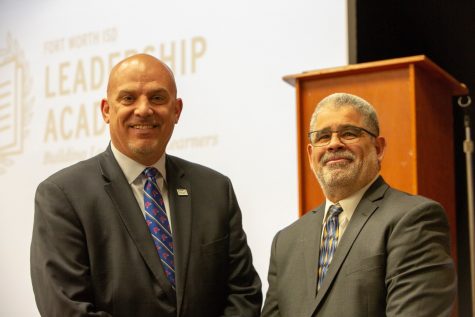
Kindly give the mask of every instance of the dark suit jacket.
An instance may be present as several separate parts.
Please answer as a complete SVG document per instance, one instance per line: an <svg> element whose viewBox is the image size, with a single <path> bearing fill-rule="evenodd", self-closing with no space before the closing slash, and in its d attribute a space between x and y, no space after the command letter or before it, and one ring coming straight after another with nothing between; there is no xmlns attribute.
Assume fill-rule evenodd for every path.
<svg viewBox="0 0 475 317"><path fill-rule="evenodd" d="M208 168L171 156L166 157L167 180L174 237L176 270L176 293L171 287L164 273L143 215L120 167L109 148L104 153L58 172L41 183L36 192L34 225L31 249L31 275L37 305L42 316L161 316L204 316L259 316L262 298L260 280L253 266L251 255L241 223L241 213L230 180L226 177ZM179 196L176 189L187 189L188 196Z"/></svg>
<svg viewBox="0 0 475 317"><path fill-rule="evenodd" d="M449 250L449 229L443 208L435 202L423 197L406 194L391 188L380 177L369 188L358 205L340 241L321 287L317 294L317 272L324 206L320 206L278 233L273 240L268 280L269 287L262 316L301 317L317 316L322 317L361 317L402 316L412 317L421 316L433 317L450 315L456 292L456 276Z"/></svg>

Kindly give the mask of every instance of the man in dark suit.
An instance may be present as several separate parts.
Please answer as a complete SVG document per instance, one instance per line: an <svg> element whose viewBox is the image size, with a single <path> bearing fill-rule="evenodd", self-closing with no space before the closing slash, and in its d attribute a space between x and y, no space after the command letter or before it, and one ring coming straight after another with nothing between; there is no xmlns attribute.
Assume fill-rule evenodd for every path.
<svg viewBox="0 0 475 317"><path fill-rule="evenodd" d="M178 98L173 74L165 64L150 55L138 54L125 59L111 70L106 96L101 105L103 118L110 127L111 144L104 153L58 172L41 183L36 192L34 225L31 249L31 276L38 309L43 316L167 316L202 317L225 316L259 316L262 299L260 280L253 266L251 254L242 226L241 213L230 180L217 172L199 165L165 154L165 149L182 111L182 100Z"/></svg>
<svg viewBox="0 0 475 317"><path fill-rule="evenodd" d="M309 316L327 317L436 316L450 316L454 301L456 289L456 276L449 249L449 229L444 209L437 203L424 197L410 195L389 187L378 173L385 148L385 139L379 135L379 126L375 110L368 102L354 95L339 93L328 96L317 105L310 124L308 155L312 168L326 197L325 203L279 232L273 240L268 278L269 286L262 316L298 317Z"/></svg>

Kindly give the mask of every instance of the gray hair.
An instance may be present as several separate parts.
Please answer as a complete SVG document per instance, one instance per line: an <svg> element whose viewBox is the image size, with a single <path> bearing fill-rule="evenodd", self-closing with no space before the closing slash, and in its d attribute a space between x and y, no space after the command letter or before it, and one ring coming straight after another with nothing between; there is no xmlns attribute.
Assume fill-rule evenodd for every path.
<svg viewBox="0 0 475 317"><path fill-rule="evenodd" d="M316 122L318 116L321 111L326 108L332 108L337 109L343 107L350 107L354 109L363 116L365 124L367 125L368 130L379 136L379 124L376 111L370 103L358 96L346 93L335 93L326 97L319 102L316 107L312 115L310 122L310 132L314 129Z"/></svg>

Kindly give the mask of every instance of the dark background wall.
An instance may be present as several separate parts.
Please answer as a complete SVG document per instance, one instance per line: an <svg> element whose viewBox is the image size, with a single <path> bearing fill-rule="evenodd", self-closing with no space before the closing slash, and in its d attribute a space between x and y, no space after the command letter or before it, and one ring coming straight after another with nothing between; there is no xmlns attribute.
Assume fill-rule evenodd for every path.
<svg viewBox="0 0 475 317"><path fill-rule="evenodd" d="M406 0L394 1L357 0L349 2L349 6L354 9L353 16L354 20L350 27L355 27L349 32L354 34L355 38L353 58L357 63L414 55L424 54L458 80L466 84L473 102L468 112L475 130L475 46L475 0L428 0L410 1ZM466 162L463 150L463 141L465 137L465 132L463 124L464 110L456 104L458 99L454 98L453 107L454 119L455 151L454 155L455 159L457 222L458 274L459 278L459 317L475 316L471 314L471 304L467 210ZM434 146L445 146L438 143L434 139Z"/></svg>

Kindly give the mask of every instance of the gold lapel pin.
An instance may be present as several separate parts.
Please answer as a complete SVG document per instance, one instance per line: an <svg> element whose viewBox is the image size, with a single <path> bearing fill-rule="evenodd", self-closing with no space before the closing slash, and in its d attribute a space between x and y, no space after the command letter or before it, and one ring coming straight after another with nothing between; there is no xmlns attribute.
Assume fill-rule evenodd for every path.
<svg viewBox="0 0 475 317"><path fill-rule="evenodd" d="M188 192L187 189L182 188L179 188L178 190L177 188L177 192L178 196L188 196Z"/></svg>

